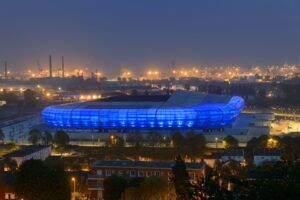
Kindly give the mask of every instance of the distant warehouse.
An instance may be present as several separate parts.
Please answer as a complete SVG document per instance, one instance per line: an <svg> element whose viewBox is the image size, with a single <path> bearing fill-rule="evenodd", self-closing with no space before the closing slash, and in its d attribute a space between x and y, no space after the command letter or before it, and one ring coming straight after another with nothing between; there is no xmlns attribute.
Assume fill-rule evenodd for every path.
<svg viewBox="0 0 300 200"><path fill-rule="evenodd" d="M174 128L179 129L199 129L222 128L231 126L244 107L244 101L241 97L235 96L232 97L228 96L215 95L184 91L178 91L170 95L120 95L94 101L74 103L47 107L42 112L42 116L46 124L51 127L65 129L172 129Z"/></svg>
<svg viewBox="0 0 300 200"><path fill-rule="evenodd" d="M8 154L5 157L9 158L16 161L17 165L19 166L24 162L31 159L38 160L44 160L51 155L51 148L50 146L34 145L33 146L29 146L16 151Z"/></svg>

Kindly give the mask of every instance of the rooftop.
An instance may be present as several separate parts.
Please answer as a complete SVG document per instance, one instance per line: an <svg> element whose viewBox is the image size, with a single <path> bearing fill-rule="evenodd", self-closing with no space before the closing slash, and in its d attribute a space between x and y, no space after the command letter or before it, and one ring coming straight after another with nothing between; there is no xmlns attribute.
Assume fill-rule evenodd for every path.
<svg viewBox="0 0 300 200"><path fill-rule="evenodd" d="M244 156L244 150L242 149L229 149L225 151L223 155L224 156Z"/></svg>
<svg viewBox="0 0 300 200"><path fill-rule="evenodd" d="M280 156L281 154L281 153L280 149L276 148L257 148L253 150L253 156Z"/></svg>
<svg viewBox="0 0 300 200"><path fill-rule="evenodd" d="M157 109L158 108L186 107L209 103L222 104L226 104L231 98L230 96L209 94L202 93L198 92L182 91L177 91L170 95L120 95L114 96L92 101L64 104L52 106L56 108L73 109L103 109L108 108L106 109L112 108L116 109L127 108L142 108L144 109L153 108Z"/></svg>
<svg viewBox="0 0 300 200"><path fill-rule="evenodd" d="M36 145L34 146L28 146L21 149L5 155L5 157L23 157L39 151L45 148L49 147L50 146Z"/></svg>
<svg viewBox="0 0 300 200"><path fill-rule="evenodd" d="M168 169L173 167L175 163L173 162L163 162L153 161L149 162L143 161L139 161L121 160L99 160L90 166L97 168L102 167L127 168L168 168ZM187 169L202 169L204 166L204 162L198 163L194 163L185 163Z"/></svg>
<svg viewBox="0 0 300 200"><path fill-rule="evenodd" d="M106 102L122 102L135 101L142 102L140 101L157 102L164 102L168 100L170 96L171 95L116 95L118 96L114 96L102 99L97 100L97 101Z"/></svg>

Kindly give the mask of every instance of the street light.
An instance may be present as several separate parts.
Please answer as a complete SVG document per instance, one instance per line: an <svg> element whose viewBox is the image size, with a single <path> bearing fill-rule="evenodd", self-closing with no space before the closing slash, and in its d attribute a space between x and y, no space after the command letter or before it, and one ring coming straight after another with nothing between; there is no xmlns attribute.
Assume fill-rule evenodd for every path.
<svg viewBox="0 0 300 200"><path fill-rule="evenodd" d="M218 145L218 137L215 137L216 148L219 148L217 147Z"/></svg>
<svg viewBox="0 0 300 200"><path fill-rule="evenodd" d="M73 183L73 199L75 200L75 199L76 185L76 183L75 185L76 181L75 177L72 177L71 179Z"/></svg>

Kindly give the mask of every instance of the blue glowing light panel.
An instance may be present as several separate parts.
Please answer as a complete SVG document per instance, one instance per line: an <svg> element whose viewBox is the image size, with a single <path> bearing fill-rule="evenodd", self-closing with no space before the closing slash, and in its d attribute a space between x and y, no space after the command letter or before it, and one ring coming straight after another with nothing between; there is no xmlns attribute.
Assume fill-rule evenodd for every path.
<svg viewBox="0 0 300 200"><path fill-rule="evenodd" d="M146 109L142 108L114 108L92 109L78 108L48 107L42 111L42 116L46 124L53 127L68 129L85 129L114 128L165 128L196 128L200 129L205 128L212 128L225 127L231 125L243 108L245 104L243 98L235 96L231 98L227 104L221 103L207 103L188 107L160 108L150 108Z"/></svg>

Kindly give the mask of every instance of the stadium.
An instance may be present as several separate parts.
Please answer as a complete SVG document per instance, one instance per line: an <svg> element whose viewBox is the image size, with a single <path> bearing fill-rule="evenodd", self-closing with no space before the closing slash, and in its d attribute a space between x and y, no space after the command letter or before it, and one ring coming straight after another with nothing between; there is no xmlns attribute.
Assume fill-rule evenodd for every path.
<svg viewBox="0 0 300 200"><path fill-rule="evenodd" d="M73 103L46 107L42 112L42 116L47 126L62 129L82 130L117 129L194 129L206 129L230 127L242 110L245 104L243 98L236 96L231 97L227 96L215 95L184 91L178 91L170 95L124 95L114 96L93 101Z"/></svg>

